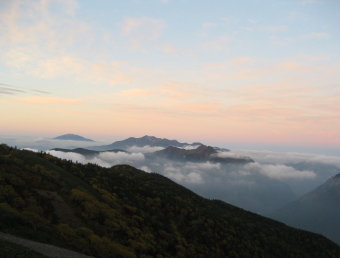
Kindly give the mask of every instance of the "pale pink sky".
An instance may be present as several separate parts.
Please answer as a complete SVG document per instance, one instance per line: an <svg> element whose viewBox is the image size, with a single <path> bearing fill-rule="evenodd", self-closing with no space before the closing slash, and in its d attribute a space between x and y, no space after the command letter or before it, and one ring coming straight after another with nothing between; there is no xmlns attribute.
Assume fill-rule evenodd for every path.
<svg viewBox="0 0 340 258"><path fill-rule="evenodd" d="M253 1L246 1L250 8L244 9L245 4L212 1L209 5L192 1L167 1L153 0L147 4L136 1L115 1L115 7L110 0L91 3L73 0L24 1L14 0L0 3L0 134L38 134L51 136L71 132L87 136L118 137L150 135L195 141L228 142L330 147L340 149L340 34L338 28L340 17L340 5L333 1L289 1L275 4L271 1L264 1L258 6L252 8Z"/></svg>

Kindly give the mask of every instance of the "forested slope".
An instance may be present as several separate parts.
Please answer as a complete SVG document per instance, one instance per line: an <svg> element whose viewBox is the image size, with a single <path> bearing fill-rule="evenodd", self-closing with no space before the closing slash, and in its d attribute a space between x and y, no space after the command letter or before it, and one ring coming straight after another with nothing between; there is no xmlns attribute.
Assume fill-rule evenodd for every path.
<svg viewBox="0 0 340 258"><path fill-rule="evenodd" d="M115 166L109 169L90 164L82 165L59 159L46 154L19 150L0 144L0 230L18 235L68 248L98 257L340 257L340 247L322 236L304 231L291 228L281 223L250 213L221 201L207 200L193 193L185 188L158 174L149 174L126 165Z"/></svg>

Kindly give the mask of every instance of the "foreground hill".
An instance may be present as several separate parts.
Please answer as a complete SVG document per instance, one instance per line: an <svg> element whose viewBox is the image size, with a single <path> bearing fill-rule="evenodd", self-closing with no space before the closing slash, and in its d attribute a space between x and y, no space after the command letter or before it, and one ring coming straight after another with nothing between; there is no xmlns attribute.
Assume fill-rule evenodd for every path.
<svg viewBox="0 0 340 258"><path fill-rule="evenodd" d="M116 166L108 169L93 165L80 165L53 157L48 154L17 150L0 144L0 231L6 232L76 250L98 257L340 257L340 247L322 236L304 231L291 228L275 221L250 213L220 201L207 200L176 184L170 180L158 174L149 174L126 165Z"/></svg>
<svg viewBox="0 0 340 258"><path fill-rule="evenodd" d="M340 174L337 175L328 180L318 188L311 192L306 194L296 201L279 210L271 216L292 226L320 233L328 237L339 244L340 244Z"/></svg>
<svg viewBox="0 0 340 258"><path fill-rule="evenodd" d="M65 135L58 136L52 139L57 140L65 140L80 141L95 142L92 140L79 135L73 134L63 134Z"/></svg>

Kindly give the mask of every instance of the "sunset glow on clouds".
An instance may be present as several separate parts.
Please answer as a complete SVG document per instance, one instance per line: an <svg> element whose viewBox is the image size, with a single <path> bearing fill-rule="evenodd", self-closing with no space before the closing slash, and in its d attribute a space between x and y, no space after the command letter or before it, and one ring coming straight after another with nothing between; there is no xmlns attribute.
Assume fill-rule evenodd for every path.
<svg viewBox="0 0 340 258"><path fill-rule="evenodd" d="M139 136L147 134L165 137L207 141L264 143L340 147L340 31L340 5L338 1L233 1L183 1L179 0L101 1L50 0L26 1L13 0L0 2L0 108L1 122L0 133L43 133L52 135L67 132L93 135L118 136Z"/></svg>

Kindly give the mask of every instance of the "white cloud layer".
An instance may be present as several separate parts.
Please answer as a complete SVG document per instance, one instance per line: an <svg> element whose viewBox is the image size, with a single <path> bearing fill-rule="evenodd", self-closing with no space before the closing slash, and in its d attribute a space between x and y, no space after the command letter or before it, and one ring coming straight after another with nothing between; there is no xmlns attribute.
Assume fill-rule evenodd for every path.
<svg viewBox="0 0 340 258"><path fill-rule="evenodd" d="M155 146L151 146L147 145L145 146L140 147L138 146L133 146L128 148L127 150L128 152L139 153L149 153L161 150L165 149L163 148L165 147Z"/></svg>
<svg viewBox="0 0 340 258"><path fill-rule="evenodd" d="M317 163L306 163L309 165L300 165L294 166L293 162L315 162L322 161L324 165L328 162L337 163L336 157L330 157L318 155L295 153L278 153L266 151L241 151L221 152L216 156L223 157L236 157L249 156L257 161L245 164L227 164L211 162L183 162L154 157L152 159L147 155L147 159L142 152L146 153L159 148L146 146L141 148L134 146L131 150L136 151L131 153L121 152L103 152L91 157L86 157L77 153L68 153L57 151L46 151L51 155L83 164L90 163L96 164L105 167L109 167L120 164L128 164L140 169L148 173L155 172L163 175L207 198L215 198L220 199L249 210L256 212L266 212L278 208L297 197L313 189L321 184L331 176L340 172L336 169L325 172L324 166L319 167Z"/></svg>
<svg viewBox="0 0 340 258"><path fill-rule="evenodd" d="M187 150L195 149L201 145L187 145L179 148Z"/></svg>
<svg viewBox="0 0 340 258"><path fill-rule="evenodd" d="M284 165L273 165L254 163L250 163L246 165L245 165L241 171L240 172L241 175L249 175L253 173L258 173L273 179L312 179L316 177L316 175L313 171L305 170L297 170L292 167Z"/></svg>
<svg viewBox="0 0 340 258"><path fill-rule="evenodd" d="M52 150L49 150L45 152L47 153L58 158L63 159L69 160L74 162L78 162L79 163L84 164L88 163L87 159L82 155L77 153L69 152L64 152Z"/></svg>
<svg viewBox="0 0 340 258"><path fill-rule="evenodd" d="M31 148L22 148L22 150L25 150L35 152L39 152L39 150Z"/></svg>
<svg viewBox="0 0 340 258"><path fill-rule="evenodd" d="M181 163L177 164L176 162L166 162L163 166L163 171L164 175L174 180L179 183L184 183L196 185L205 183L205 177L213 176L211 172L216 170L218 171L221 167L220 163L203 162L199 163L187 162L183 164Z"/></svg>
<svg viewBox="0 0 340 258"><path fill-rule="evenodd" d="M319 163L337 166L340 169L340 157L336 156L323 155L317 154L302 153L290 152L278 152L270 151L264 150L266 151L248 150L233 150L232 152L228 152L219 154L219 155L226 156L230 155L231 156L248 156L252 157L256 161L261 163L282 164L293 164L302 162Z"/></svg>
<svg viewBox="0 0 340 258"><path fill-rule="evenodd" d="M74 162L78 162L82 164L91 163L96 164L103 167L109 167L120 164L138 165L140 162L144 161L144 155L141 153L136 153L114 152L104 152L94 157L88 158L80 154L71 152L65 152L50 150L46 152L56 157L63 159L70 160Z"/></svg>

